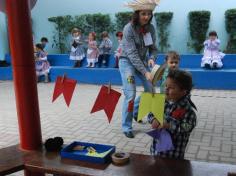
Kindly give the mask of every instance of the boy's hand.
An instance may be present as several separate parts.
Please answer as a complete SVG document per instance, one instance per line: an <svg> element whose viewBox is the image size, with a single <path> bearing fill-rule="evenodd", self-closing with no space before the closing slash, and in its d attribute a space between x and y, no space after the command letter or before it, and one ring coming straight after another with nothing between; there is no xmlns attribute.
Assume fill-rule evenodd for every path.
<svg viewBox="0 0 236 176"><path fill-rule="evenodd" d="M170 124L165 122L162 126L160 124L161 128L167 129L170 128Z"/></svg>
<svg viewBox="0 0 236 176"><path fill-rule="evenodd" d="M163 125L160 124L157 119L154 119L152 123L152 128L155 129L166 129L170 128L170 124L165 122Z"/></svg>
<svg viewBox="0 0 236 176"><path fill-rule="evenodd" d="M151 122L153 123L151 124L153 129L158 129L160 125L160 124L157 119L155 119Z"/></svg>

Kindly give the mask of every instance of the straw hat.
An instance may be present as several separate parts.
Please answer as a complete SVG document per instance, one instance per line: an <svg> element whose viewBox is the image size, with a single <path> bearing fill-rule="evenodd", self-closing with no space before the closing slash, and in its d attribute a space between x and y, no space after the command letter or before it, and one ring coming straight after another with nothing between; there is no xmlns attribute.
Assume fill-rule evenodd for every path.
<svg viewBox="0 0 236 176"><path fill-rule="evenodd" d="M149 10L153 11L158 4L159 4L160 0L135 0L132 2L128 2L124 5L126 6L133 9L134 11L143 10Z"/></svg>
<svg viewBox="0 0 236 176"><path fill-rule="evenodd" d="M151 72L152 82L153 85L156 85L157 81L159 81L161 79L166 67L166 64L161 65L157 65L157 63L153 68Z"/></svg>

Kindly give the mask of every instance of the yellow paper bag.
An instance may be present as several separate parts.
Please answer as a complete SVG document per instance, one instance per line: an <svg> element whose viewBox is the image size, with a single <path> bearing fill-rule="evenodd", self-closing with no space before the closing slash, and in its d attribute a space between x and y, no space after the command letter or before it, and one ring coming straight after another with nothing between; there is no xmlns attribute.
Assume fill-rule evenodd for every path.
<svg viewBox="0 0 236 176"><path fill-rule="evenodd" d="M159 121L162 126L164 119L164 110L165 96L164 94L156 93L154 94L146 92L143 92L141 95L140 103L139 106L138 117L138 121L143 119L141 118L145 117L148 113L152 112L157 120Z"/></svg>

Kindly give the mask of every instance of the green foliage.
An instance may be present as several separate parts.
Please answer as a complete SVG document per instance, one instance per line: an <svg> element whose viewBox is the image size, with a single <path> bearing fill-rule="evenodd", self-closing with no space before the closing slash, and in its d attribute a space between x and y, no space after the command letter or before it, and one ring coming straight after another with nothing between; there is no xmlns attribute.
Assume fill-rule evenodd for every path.
<svg viewBox="0 0 236 176"><path fill-rule="evenodd" d="M188 13L190 14L188 15L189 19L189 26L191 41L189 44L189 46L193 48L197 53L200 53L203 47L203 42L204 42L206 38L206 34L209 27L210 16L210 12L208 11L193 11Z"/></svg>
<svg viewBox="0 0 236 176"><path fill-rule="evenodd" d="M119 31L123 31L124 26L131 20L133 13L134 12L119 12L115 14L116 20L116 30Z"/></svg>
<svg viewBox="0 0 236 176"><path fill-rule="evenodd" d="M60 50L61 53L65 53L68 49L68 44L67 39L68 33L69 33L73 26L73 18L69 15L65 16L60 16L48 18L48 21L55 23L55 29L53 37L53 42L54 42L56 47Z"/></svg>
<svg viewBox="0 0 236 176"><path fill-rule="evenodd" d="M229 39L227 45L226 52L229 53L236 53L236 9L230 9L225 12L225 18L226 30L229 34Z"/></svg>
<svg viewBox="0 0 236 176"><path fill-rule="evenodd" d="M112 32L114 31L114 26L111 21L110 17L108 14L104 14L98 13L96 14L85 14L77 16L75 16L74 21L74 25L78 27L82 30L83 34L87 36L89 33L90 32L96 32L97 34L101 34L103 31ZM96 36L99 38L100 36L101 35Z"/></svg>
<svg viewBox="0 0 236 176"><path fill-rule="evenodd" d="M54 42L56 47L60 50L61 53L64 53L68 51L69 47L68 37L73 27L76 27L82 30L83 34L83 35L87 36L89 32L95 32L98 34L102 33L104 31L111 32L114 30L114 26L111 21L110 16L107 14L103 14L97 13L99 14L85 14L77 16L74 17L74 18L69 15L65 16L60 16L48 18L48 21L55 23L55 30L53 38L53 42ZM100 35L98 35L99 39Z"/></svg>
<svg viewBox="0 0 236 176"><path fill-rule="evenodd" d="M170 25L173 15L173 13L171 12L163 12L159 13L155 13L154 15L156 22L158 34L158 43L160 47L159 46L161 52L163 52L169 48L170 46L169 42L168 44L169 33L168 26Z"/></svg>

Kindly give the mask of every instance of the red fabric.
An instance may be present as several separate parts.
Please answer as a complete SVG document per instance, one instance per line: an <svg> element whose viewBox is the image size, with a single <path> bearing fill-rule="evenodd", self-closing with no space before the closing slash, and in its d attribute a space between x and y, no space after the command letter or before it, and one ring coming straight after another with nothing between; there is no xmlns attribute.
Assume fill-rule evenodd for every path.
<svg viewBox="0 0 236 176"><path fill-rule="evenodd" d="M128 112L133 112L134 106L134 100L130 100L132 101L129 101L128 108Z"/></svg>
<svg viewBox="0 0 236 176"><path fill-rule="evenodd" d="M110 89L110 93L108 93L108 87L104 86L102 86L99 93L97 97L94 105L91 111L91 113L98 112L96 111L104 110L108 118L109 124L111 120L116 106L121 95L122 94L112 89Z"/></svg>
<svg viewBox="0 0 236 176"><path fill-rule="evenodd" d="M176 109L176 110L172 112L171 116L176 119L181 119L184 115L186 112L186 110L184 109Z"/></svg>
<svg viewBox="0 0 236 176"><path fill-rule="evenodd" d="M143 27L141 27L139 31L140 33L145 35L147 32L147 30Z"/></svg>
<svg viewBox="0 0 236 176"><path fill-rule="evenodd" d="M55 84L53 96L52 101L53 102L61 95L59 94L63 94L65 100L68 107L69 107L74 90L77 82L76 80L70 79L66 77L64 77L64 81L63 79L62 81L63 77L57 77L56 83Z"/></svg>

